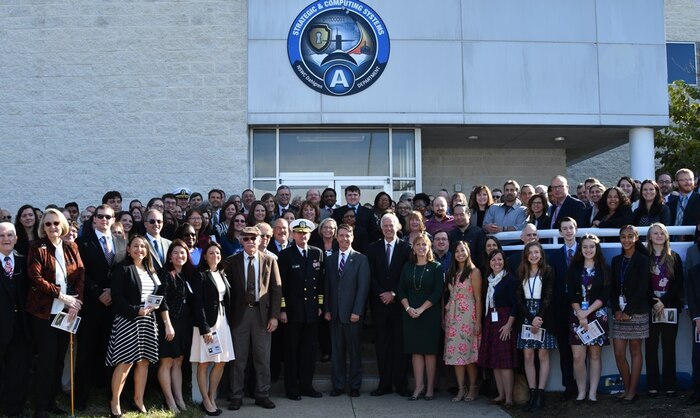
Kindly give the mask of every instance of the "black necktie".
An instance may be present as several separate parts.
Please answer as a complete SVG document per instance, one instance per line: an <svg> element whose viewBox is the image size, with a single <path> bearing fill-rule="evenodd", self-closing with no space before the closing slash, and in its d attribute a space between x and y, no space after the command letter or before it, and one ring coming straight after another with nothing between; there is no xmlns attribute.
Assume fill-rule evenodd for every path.
<svg viewBox="0 0 700 418"><path fill-rule="evenodd" d="M255 257L249 255L249 263L247 269L247 276L246 303L251 303L255 302L255 270L253 262Z"/></svg>

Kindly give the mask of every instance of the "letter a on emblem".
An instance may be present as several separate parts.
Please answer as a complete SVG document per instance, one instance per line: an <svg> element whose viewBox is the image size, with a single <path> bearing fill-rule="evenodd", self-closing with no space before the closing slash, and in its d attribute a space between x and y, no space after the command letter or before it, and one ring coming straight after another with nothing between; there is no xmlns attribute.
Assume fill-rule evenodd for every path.
<svg viewBox="0 0 700 418"><path fill-rule="evenodd" d="M332 88L340 84L345 87L349 87L349 84L345 75L343 71L339 69L336 69L333 76L330 84L328 85Z"/></svg>

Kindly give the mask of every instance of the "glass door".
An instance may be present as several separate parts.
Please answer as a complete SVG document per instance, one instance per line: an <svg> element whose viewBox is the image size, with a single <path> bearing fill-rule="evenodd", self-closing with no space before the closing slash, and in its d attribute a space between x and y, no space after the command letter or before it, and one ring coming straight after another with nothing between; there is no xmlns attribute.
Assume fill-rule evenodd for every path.
<svg viewBox="0 0 700 418"><path fill-rule="evenodd" d="M360 200L361 204L374 204L375 197L381 192L385 192L392 196L392 188L390 180L387 178L369 179L365 178L361 180L335 180L335 189L337 193L337 204L340 205L346 204L345 199L345 189L349 186L354 185L360 188L361 195Z"/></svg>

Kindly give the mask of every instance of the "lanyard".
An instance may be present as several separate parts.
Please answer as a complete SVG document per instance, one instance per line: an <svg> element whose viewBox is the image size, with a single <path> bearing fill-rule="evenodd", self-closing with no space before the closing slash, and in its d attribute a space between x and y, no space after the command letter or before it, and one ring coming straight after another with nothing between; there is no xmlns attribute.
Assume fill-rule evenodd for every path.
<svg viewBox="0 0 700 418"><path fill-rule="evenodd" d="M623 289L625 280L626 273L631 263L631 259L627 259L627 258L623 256L623 259L621 265L621 273L619 279L620 289Z"/></svg>
<svg viewBox="0 0 700 418"><path fill-rule="evenodd" d="M535 299L534 294L535 287L537 280L539 277L539 269L535 274L532 281L532 286L530 281L529 279L527 284L530 291L530 299ZM540 280L541 282L541 277Z"/></svg>

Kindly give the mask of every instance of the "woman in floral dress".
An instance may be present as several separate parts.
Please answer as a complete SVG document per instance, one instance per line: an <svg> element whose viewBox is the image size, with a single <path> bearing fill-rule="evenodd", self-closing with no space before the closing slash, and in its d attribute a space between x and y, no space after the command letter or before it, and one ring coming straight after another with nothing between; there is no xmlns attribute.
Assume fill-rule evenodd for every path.
<svg viewBox="0 0 700 418"><path fill-rule="evenodd" d="M481 320L483 307L481 293L482 281L481 274L472 261L467 243L460 241L455 246L453 260L448 272L447 278L449 293L449 299L445 307L444 325L445 329L445 345L444 360L446 365L454 365L459 391L452 401L457 402L463 399L468 402L475 400L478 393L477 379L478 375L477 364L481 331ZM465 386L465 371L469 378L469 391Z"/></svg>

